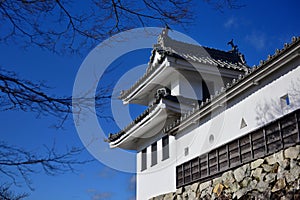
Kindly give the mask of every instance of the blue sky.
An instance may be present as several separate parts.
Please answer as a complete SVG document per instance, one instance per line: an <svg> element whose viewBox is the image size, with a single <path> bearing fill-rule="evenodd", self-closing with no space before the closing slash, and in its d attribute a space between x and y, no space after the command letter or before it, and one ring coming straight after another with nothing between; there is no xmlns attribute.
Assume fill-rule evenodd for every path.
<svg viewBox="0 0 300 200"><path fill-rule="evenodd" d="M245 7L235 10L225 10L221 12L215 10L209 5L202 3L196 8L196 20L191 24L183 27L174 25L170 28L186 34L205 46L226 50L230 50L226 43L233 38L239 49L245 56L247 63L251 66L259 63L259 61L267 58L268 54L273 54L277 48L282 48L284 43L291 41L291 36L300 36L300 26L299 22L300 16L299 10L300 3L295 0L288 1L242 1ZM21 192L25 191L30 193L29 199L35 200L70 199L90 200L111 199L132 199L135 195L135 178L134 174L121 172L111 169L100 162L96 161L77 167L79 172L63 174L56 176L49 176L39 173L32 176L32 180L35 191L30 191L24 184L20 187L13 187L14 190ZM56 95L71 95L76 74L86 55L56 55L32 46L25 50L16 45L0 44L1 58L0 66L5 69L17 72L22 78L34 81L45 81L51 88L49 92ZM54 139L58 148L62 148L66 145L83 146L74 127L73 121L69 119L65 124L64 130L51 128L52 125L57 123L57 119L50 117L41 117L37 118L35 113L16 111L0 112L0 127L1 140L5 141L10 144L17 145L33 151L41 151L44 144L52 146ZM143 51L139 58L138 62L126 62L126 59L121 59L113 73L122 74L126 70L138 64L147 63L151 52ZM118 130L112 121L101 121L101 124L107 132ZM93 157L86 151L82 156L83 159L89 159ZM119 76L108 74L107 80L112 79L116 81Z"/></svg>

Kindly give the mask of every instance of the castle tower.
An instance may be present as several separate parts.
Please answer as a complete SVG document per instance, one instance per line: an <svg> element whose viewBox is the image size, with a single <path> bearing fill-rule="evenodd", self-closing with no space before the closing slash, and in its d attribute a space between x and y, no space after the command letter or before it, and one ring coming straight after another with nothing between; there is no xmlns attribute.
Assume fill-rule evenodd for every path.
<svg viewBox="0 0 300 200"><path fill-rule="evenodd" d="M168 29L164 29L153 48L148 66L144 75L126 91L122 91L119 98L126 104L137 104L149 106L148 108L131 123L119 132L115 134L110 134L108 139L111 148L120 148L137 151L137 167L138 173L137 177L138 191L146 185L152 182L158 177L169 177L160 182L161 187L149 192L138 192L138 199L144 199L156 194L167 191L174 190L176 181L175 180L176 151L175 138L172 134L165 134L168 127L177 122L190 112L198 108L210 100L220 88L224 87L234 79L247 72L249 68L247 67L243 58L237 50L223 51L215 49L177 41L169 37L168 33ZM143 176L152 172L152 175Z"/></svg>

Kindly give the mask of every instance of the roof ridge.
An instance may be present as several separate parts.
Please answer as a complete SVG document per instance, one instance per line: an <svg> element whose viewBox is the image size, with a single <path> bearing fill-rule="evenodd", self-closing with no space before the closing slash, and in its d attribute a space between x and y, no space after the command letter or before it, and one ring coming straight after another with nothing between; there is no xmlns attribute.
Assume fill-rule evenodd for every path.
<svg viewBox="0 0 300 200"><path fill-rule="evenodd" d="M180 43L192 46L199 47L203 47L201 48L217 51L227 53L231 53L230 50L227 51L215 48L202 45L198 44L200 45L191 43L181 41L174 39L169 36L167 36L170 40Z"/></svg>
<svg viewBox="0 0 300 200"><path fill-rule="evenodd" d="M199 50L199 48L204 49L202 50L210 51L211 52L207 52L210 57L213 57L210 53L216 52L214 53L220 53L227 56L236 56L235 60L236 59L239 59L234 61L228 57L227 59L223 58L223 60L226 60L232 63L236 63L240 63L244 65L246 64L246 61L244 59L244 55L240 53L237 49L232 50L232 49L227 51L211 47L200 45L202 44L195 44L181 41L171 38L168 34L168 29L163 29L162 33L158 36L157 44L154 45L154 49L158 47L158 44L162 50L167 50L165 51L172 50L176 52L173 47L175 47L181 44L183 45L193 47L186 50L191 52L196 49Z"/></svg>
<svg viewBox="0 0 300 200"><path fill-rule="evenodd" d="M199 44L195 44L181 41L171 38L168 34L168 30L169 30L168 28L164 28L162 32L158 37L157 44L163 45L165 39L169 39L169 40L185 44L197 47L202 47L208 49L219 51L223 52L230 53L230 51L228 51L217 49L212 47L204 46Z"/></svg>

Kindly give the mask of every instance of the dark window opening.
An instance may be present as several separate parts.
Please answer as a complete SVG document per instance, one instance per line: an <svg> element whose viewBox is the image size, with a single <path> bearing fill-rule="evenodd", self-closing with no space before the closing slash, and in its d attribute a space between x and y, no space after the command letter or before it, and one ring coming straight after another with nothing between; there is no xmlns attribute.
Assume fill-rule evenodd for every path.
<svg viewBox="0 0 300 200"><path fill-rule="evenodd" d="M169 158L169 138L170 137L166 136L162 138L162 160L165 160Z"/></svg>
<svg viewBox="0 0 300 200"><path fill-rule="evenodd" d="M186 147L184 150L184 155L187 156L188 156L189 152L189 147Z"/></svg>
<svg viewBox="0 0 300 200"><path fill-rule="evenodd" d="M213 82L210 82L202 80L202 89L203 93L202 91L203 97L203 101L206 101L207 98L210 98L210 95L213 91Z"/></svg>
<svg viewBox="0 0 300 200"><path fill-rule="evenodd" d="M281 97L280 98L280 104L282 111L283 112L287 112L289 109L291 105L290 99L288 94L286 94Z"/></svg>
<svg viewBox="0 0 300 200"><path fill-rule="evenodd" d="M282 106L288 105L286 106L290 105L290 102L289 95L287 94L285 95L280 98L281 100L281 102Z"/></svg>
<svg viewBox="0 0 300 200"><path fill-rule="evenodd" d="M240 129L244 129L242 128L247 127L247 124L244 118L242 118L240 126Z"/></svg>
<svg viewBox="0 0 300 200"><path fill-rule="evenodd" d="M156 142L152 144L151 147L151 166L153 166L157 164L157 142Z"/></svg>
<svg viewBox="0 0 300 200"><path fill-rule="evenodd" d="M141 154L142 158L141 167L141 171L145 170L147 167L147 149L146 148L142 150L142 156Z"/></svg>

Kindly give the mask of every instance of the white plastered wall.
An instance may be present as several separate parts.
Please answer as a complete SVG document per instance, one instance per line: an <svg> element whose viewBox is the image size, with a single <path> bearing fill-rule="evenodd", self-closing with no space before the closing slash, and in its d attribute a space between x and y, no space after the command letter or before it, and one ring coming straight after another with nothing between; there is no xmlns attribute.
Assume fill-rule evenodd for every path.
<svg viewBox="0 0 300 200"><path fill-rule="evenodd" d="M175 137L169 135L169 158L162 161L162 139L157 141L157 164L151 167L151 143L147 148L147 168L141 172L141 151L137 155L137 200L145 200L157 195L172 191L176 188L174 167L176 164L176 156L175 141Z"/></svg>
<svg viewBox="0 0 300 200"><path fill-rule="evenodd" d="M255 92L238 103L229 108L224 112L218 115L212 119L189 132L183 132L176 135L177 159L178 164L182 163L193 158L209 151L214 148L243 135L259 127L266 123L271 121L288 112L300 107L300 92L295 92L295 87L300 87L300 65L297 68L286 74ZM290 100L289 110L282 110L280 102L280 98L288 93ZM242 117L248 125L241 129L241 125ZM184 157L184 152L187 147L189 148L189 155ZM209 139L210 135L213 135L214 141L210 143Z"/></svg>
<svg viewBox="0 0 300 200"><path fill-rule="evenodd" d="M151 166L151 144L148 144L147 169L141 172L141 153L137 153L137 199L142 200L146 199L176 190L176 176L175 172L176 166L195 157L207 152L214 148L243 135L274 119L287 112L287 110L280 112L280 98L288 93L291 104L289 110L290 111L300 107L300 93L295 92L294 88L300 88L300 65L297 68L282 76L258 90L236 104L227 109L225 112L202 124L198 127L192 130L187 129L173 137L169 136L170 152L170 158L166 160L162 161L161 140L158 141L158 162L155 166ZM240 129L242 117L248 125ZM214 141L209 143L209 137L212 133L214 137ZM188 155L184 155L185 148L188 148Z"/></svg>

